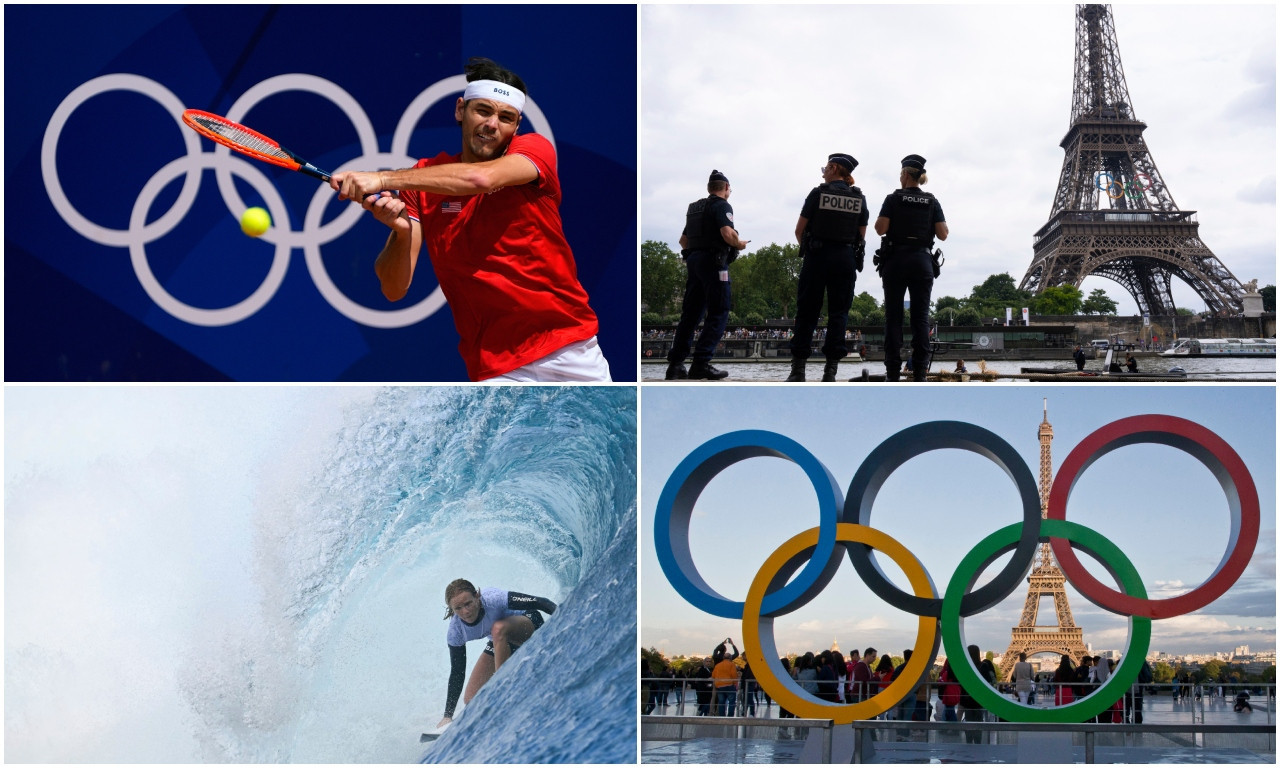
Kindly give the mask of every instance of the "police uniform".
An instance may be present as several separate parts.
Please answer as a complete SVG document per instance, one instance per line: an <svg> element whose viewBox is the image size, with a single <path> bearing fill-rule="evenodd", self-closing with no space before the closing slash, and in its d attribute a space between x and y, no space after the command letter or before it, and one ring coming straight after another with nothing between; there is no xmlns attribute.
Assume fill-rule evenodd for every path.
<svg viewBox="0 0 1280 768"><path fill-rule="evenodd" d="M721 233L723 226L734 227L732 206L715 193L689 204L683 233L687 246L682 252L688 270L681 315L668 359L667 379L686 378L716 379L726 377L727 373L710 365L713 354L724 332L730 308L731 291L728 276L728 264L734 256L732 248L726 243ZM718 171L713 171L708 182L722 181L727 184L727 178ZM690 353L692 345L692 364L688 372L684 370L683 361ZM703 329L693 347L693 335L701 320Z"/></svg>
<svg viewBox="0 0 1280 768"><path fill-rule="evenodd" d="M847 353L845 337L849 310L853 298L859 252L865 247L863 234L869 215L864 195L858 187L837 179L814 188L807 196L800 215L807 220L802 251L804 255L798 286L797 310L791 343L792 374L787 381L804 381L804 363L811 355L811 344L825 294L828 306L828 320L826 337L822 348L827 364L823 381L834 381L836 366ZM840 164L850 172L858 165L850 155L834 154L828 160Z"/></svg>
<svg viewBox="0 0 1280 768"><path fill-rule="evenodd" d="M901 363L902 327L905 294L910 296L912 341L911 368L914 380L924 381L928 369L929 341L928 311L934 275L932 254L936 223L946 221L939 202L933 195L915 187L896 190L885 198L879 216L890 220L880 254L880 270L883 284L886 321L885 348L885 365L889 380L897 380ZM924 168L925 159L917 155L910 155L902 161L904 167Z"/></svg>

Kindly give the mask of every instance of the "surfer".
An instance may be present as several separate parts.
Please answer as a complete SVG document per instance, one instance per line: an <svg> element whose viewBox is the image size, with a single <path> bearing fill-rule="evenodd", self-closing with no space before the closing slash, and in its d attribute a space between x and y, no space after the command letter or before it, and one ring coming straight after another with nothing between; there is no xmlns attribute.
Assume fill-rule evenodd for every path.
<svg viewBox="0 0 1280 768"><path fill-rule="evenodd" d="M450 671L444 716L436 729L442 729L450 723L460 694L465 704L470 702L479 690L544 621L541 612L552 615L558 606L549 599L501 589L488 587L478 590L466 579L456 579L447 586L445 594L447 609L444 619L449 620L446 639L450 655ZM464 694L463 690L466 662L466 642L486 637L490 639L473 669Z"/></svg>

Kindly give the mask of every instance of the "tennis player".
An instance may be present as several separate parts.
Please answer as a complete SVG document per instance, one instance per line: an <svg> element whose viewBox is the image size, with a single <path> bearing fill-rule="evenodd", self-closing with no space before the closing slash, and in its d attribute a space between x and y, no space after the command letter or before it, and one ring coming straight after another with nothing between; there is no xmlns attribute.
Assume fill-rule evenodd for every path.
<svg viewBox="0 0 1280 768"><path fill-rule="evenodd" d="M455 117L461 127L462 151L454 155L443 152L404 170L336 173L330 183L342 200L356 199L392 232L374 264L383 292L392 302L402 299L408 292L424 243L439 284L450 305L460 340L459 348L471 380L530 382L547 381L610 381L609 366L597 344L598 320L578 279L573 254L563 232L559 211L562 196L554 148L545 137L532 133L516 136L528 91L521 77L488 59L472 58L465 68L467 87L455 106Z"/></svg>

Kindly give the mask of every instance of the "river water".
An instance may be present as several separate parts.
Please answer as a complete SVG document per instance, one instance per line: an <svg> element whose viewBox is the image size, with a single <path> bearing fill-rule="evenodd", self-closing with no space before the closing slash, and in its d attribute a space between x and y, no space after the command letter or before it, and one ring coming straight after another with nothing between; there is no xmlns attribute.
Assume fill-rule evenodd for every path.
<svg viewBox="0 0 1280 768"><path fill-rule="evenodd" d="M1202 382L1248 379L1261 382L1276 380L1276 360L1272 358L1168 358L1156 356L1138 357L1139 373L1163 374L1176 365L1187 371L1187 381ZM775 363L715 363L716 367L729 372L729 380L749 382L784 382L790 372L790 360ZM986 368L1004 374L1018 374L1024 368L1075 370L1071 360L1000 360L986 362ZM871 375L882 375L885 369L882 362L843 362L838 368L837 381L846 382L853 378L860 378L864 369ZM661 381L665 378L666 363L646 363L641 366L641 381ZM808 381L819 381L822 373L822 361L815 358L807 366ZM956 365L953 360L939 360L934 365L932 371L952 371ZM1085 371L1102 371L1103 359L1087 361ZM978 372L980 363L975 360L965 362L970 372Z"/></svg>

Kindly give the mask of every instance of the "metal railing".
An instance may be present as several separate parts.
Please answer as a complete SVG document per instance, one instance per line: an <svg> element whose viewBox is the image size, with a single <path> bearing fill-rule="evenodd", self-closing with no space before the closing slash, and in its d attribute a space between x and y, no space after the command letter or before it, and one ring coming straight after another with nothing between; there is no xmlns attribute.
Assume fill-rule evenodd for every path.
<svg viewBox="0 0 1280 768"><path fill-rule="evenodd" d="M711 678L696 680L680 678L641 678L641 688L648 691L647 701L641 704L647 707L648 701L657 706L669 707L674 699L678 715L684 715L688 704L696 705L699 691L709 697L713 716L719 703L718 694L725 689L716 689ZM772 705L771 697L753 680L744 682L740 680L734 688L733 713L724 716L750 716L753 707L767 707ZM882 688L879 682L861 683L851 683L841 680L838 685L860 700L876 694Z"/></svg>
<svg viewBox="0 0 1280 768"><path fill-rule="evenodd" d="M1264 710L1267 724L1273 723L1276 701L1276 685L1272 683L1201 683L1134 684L1123 696L1123 721L1128 724L1135 721L1134 715L1148 698L1164 697L1176 694L1176 699L1187 703L1186 711L1192 722L1205 723L1206 706L1220 700L1224 706L1234 706L1236 695L1242 689L1250 693L1248 700L1251 710ZM1057 683L1037 682L1034 690L1035 698L1031 705L1047 708L1055 705L1058 688L1071 688L1075 699L1092 694L1087 689L1098 687L1097 683ZM1002 683L1001 690L1012 698L1018 698L1012 683ZM1083 693L1078 693L1082 688L1087 690Z"/></svg>
<svg viewBox="0 0 1280 768"><path fill-rule="evenodd" d="M650 709L649 705L669 707L674 699L678 716L684 716L690 704L693 708L692 714L699 714L698 706L710 706L710 715L716 715L719 701L712 679L708 678L704 682L685 679L659 678L641 678L642 690L648 689L647 699L642 704L647 715ZM762 696L766 707L771 702L756 683L744 686L741 681L734 689L734 711L724 716L741 717L751 714L753 705L759 705ZM698 699L699 693L709 701L706 705L699 705ZM748 694L753 698L748 701Z"/></svg>
<svg viewBox="0 0 1280 768"><path fill-rule="evenodd" d="M1144 735L1175 734L1190 734L1192 739L1179 745L1191 749L1207 747L1203 737L1212 734L1254 734L1267 736L1267 751L1275 755L1275 728L1269 725L1165 724L1130 725L1089 723L1053 723L1043 724L996 722L925 722L913 721L893 722L890 729L888 723L876 721L855 721L852 725L854 732L853 763L873 762L876 742L875 730L923 732L931 735L938 732L961 731L978 734L981 740L972 742L976 745L986 743L991 739L987 734L1014 733L1014 741L1022 734L1054 734L1078 737L1083 741L1084 763L1095 763L1099 737L1104 736L1113 738L1119 735L1124 741L1123 746L1134 746Z"/></svg>
<svg viewBox="0 0 1280 768"><path fill-rule="evenodd" d="M1185 712L1193 723L1206 723L1206 714L1212 702L1221 701L1224 706L1234 706L1236 693L1242 688L1250 691L1249 703L1252 710L1265 712L1267 725L1273 725L1277 701L1275 684L1163 683L1132 686L1121 699L1123 723L1134 723L1148 697L1166 696L1176 693L1178 700L1186 703ZM701 692L708 701L709 716L750 717L758 707L767 710L774 703L755 681L739 681L734 690L732 712L720 712L722 689L716 691L710 678L700 681L677 678L642 678L641 685L648 695L641 703L645 715L659 707L669 708L674 700L678 716L699 714L697 699L700 685L705 685ZM1036 682L1030 705L1046 709L1055 706L1058 688L1072 688L1072 701L1090 693L1074 693L1082 688L1096 687L1097 684ZM925 686L926 717L943 721L944 713L938 695L942 684L931 682ZM839 684L859 698L865 698L878 692L881 686L876 682L861 684L844 681ZM1012 683L1002 683L1000 689L1011 698L1018 699ZM880 718L888 719L898 712L896 706ZM1113 722L1105 722L1100 725L1120 725Z"/></svg>

